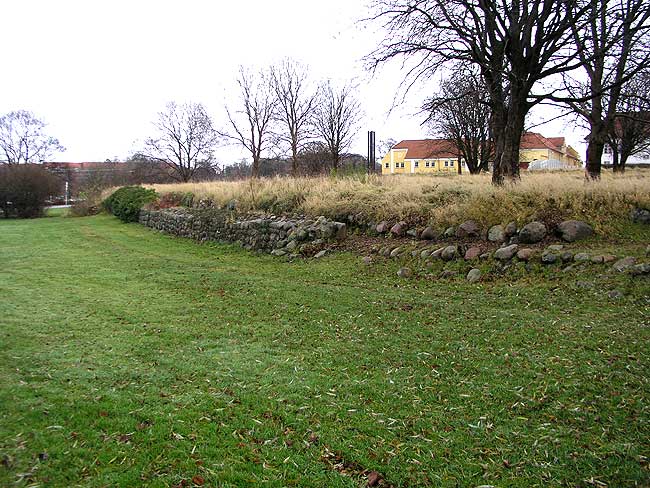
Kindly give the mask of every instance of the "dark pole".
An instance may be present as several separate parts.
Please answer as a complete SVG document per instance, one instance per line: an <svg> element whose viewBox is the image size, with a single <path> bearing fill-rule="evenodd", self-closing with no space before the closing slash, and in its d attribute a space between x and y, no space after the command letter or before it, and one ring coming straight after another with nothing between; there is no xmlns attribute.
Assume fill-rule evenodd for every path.
<svg viewBox="0 0 650 488"><path fill-rule="evenodd" d="M373 173L375 169L375 131L368 131L368 173Z"/></svg>

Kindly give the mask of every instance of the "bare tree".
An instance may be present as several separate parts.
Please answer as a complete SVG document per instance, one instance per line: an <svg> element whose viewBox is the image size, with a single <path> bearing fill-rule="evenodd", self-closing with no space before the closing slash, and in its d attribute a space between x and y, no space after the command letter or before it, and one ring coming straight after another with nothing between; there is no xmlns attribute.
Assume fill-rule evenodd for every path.
<svg viewBox="0 0 650 488"><path fill-rule="evenodd" d="M624 172L628 158L634 155L650 151L650 92L648 88L650 81L650 73L644 72L626 84L621 95L619 110L616 115L608 136L607 144L612 150L613 172Z"/></svg>
<svg viewBox="0 0 650 488"><path fill-rule="evenodd" d="M331 160L330 154L325 143L321 141L310 141L303 146L299 154L300 164L303 172L310 175L324 174Z"/></svg>
<svg viewBox="0 0 650 488"><path fill-rule="evenodd" d="M441 85L440 93L428 100L422 108L428 113L427 123L435 134L450 140L453 150L458 152L459 160L464 159L471 174L487 171L489 163L493 159L494 148L490 135L490 114L488 94L480 78L469 70L463 70L455 73L453 77L446 79ZM462 167L459 162L458 168L460 173Z"/></svg>
<svg viewBox="0 0 650 488"><path fill-rule="evenodd" d="M276 99L271 86L271 81L268 74L261 70L256 76L241 66L237 82L239 87L240 95L238 110L232 111L228 106L226 108L230 129L221 133L226 137L235 141L251 153L252 159L251 176L258 179L260 172L260 163L263 153L273 136L272 125L276 104Z"/></svg>
<svg viewBox="0 0 650 488"><path fill-rule="evenodd" d="M571 30L578 55L588 79L586 83L565 74L565 85L570 96L568 102L572 110L586 121L589 127L586 167L587 174L592 179L600 177L602 154L609 135L613 133L616 116L625 87L650 61L650 3L646 0L590 0L589 7L588 24L582 28L572 25Z"/></svg>
<svg viewBox="0 0 650 488"><path fill-rule="evenodd" d="M36 117L30 111L20 110L10 112L0 117L0 149L4 157L0 159L0 163L14 164L35 163L41 162L49 158L53 153L66 150L58 140L44 133L45 123Z"/></svg>
<svg viewBox="0 0 650 488"><path fill-rule="evenodd" d="M519 149L526 116L533 106L553 95L553 91L545 90L541 82L559 74L575 69L581 63L572 44L571 27L582 28L592 11L585 5L575 8L576 0L521 0L499 1L477 0L376 0L374 21L383 21L387 31L384 42L369 57L373 69L395 58L402 58L413 62L404 82L407 88L417 81L430 78L434 73L444 68L453 68L457 62L470 63L478 68L487 90L491 115L490 124L495 147L495 154L492 180L494 184L502 184L506 178L516 180L519 176Z"/></svg>
<svg viewBox="0 0 650 488"><path fill-rule="evenodd" d="M289 146L291 152L292 168L293 175L297 177L298 171L299 152L312 135L311 126L311 113L316 104L317 94L316 90L310 91L307 68L299 63L287 59L281 62L279 66L271 68L271 80L276 99L276 119L284 126L284 130L279 133L279 140Z"/></svg>
<svg viewBox="0 0 650 488"><path fill-rule="evenodd" d="M179 105L174 102L169 102L164 111L158 113L158 118L154 125L157 130L156 136L145 141L145 148L141 155L147 158L165 164L170 170L170 175L177 181L186 182L191 180L199 169L214 166L213 152L219 141L219 136L213 127L211 119L201 103L187 103Z"/></svg>
<svg viewBox="0 0 650 488"><path fill-rule="evenodd" d="M352 94L352 88L349 84L338 90L332 87L331 83L327 82L320 87L319 94L319 99L313 112L313 123L316 134L323 140L331 159L332 169L337 170L344 152L351 144L357 131L361 115L361 109L359 103Z"/></svg>
<svg viewBox="0 0 650 488"><path fill-rule="evenodd" d="M381 139L377 144L377 150L380 158L387 153L399 142L392 138L388 138L386 139Z"/></svg>

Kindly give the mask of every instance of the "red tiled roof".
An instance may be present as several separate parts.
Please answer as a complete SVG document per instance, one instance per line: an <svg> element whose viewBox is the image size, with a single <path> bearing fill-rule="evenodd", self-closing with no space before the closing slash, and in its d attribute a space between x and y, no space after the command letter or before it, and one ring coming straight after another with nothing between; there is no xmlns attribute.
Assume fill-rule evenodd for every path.
<svg viewBox="0 0 650 488"><path fill-rule="evenodd" d="M557 151L561 151L561 145L558 147L557 141L561 140L564 141L564 138L560 137L552 138L547 138L538 133L530 132L525 132L522 136L520 149L543 149L548 148Z"/></svg>
<svg viewBox="0 0 650 488"><path fill-rule="evenodd" d="M424 140L404 140L392 147L395 149L407 149L406 159L426 159L449 158L454 158L458 157L458 152L453 142L445 139L426 139Z"/></svg>
<svg viewBox="0 0 650 488"><path fill-rule="evenodd" d="M426 139L422 140L404 140L395 145L392 149L407 149L406 159L423 159L454 158L458 157L458 151L453 141L445 139ZM565 137L555 137L547 138L538 133L530 132L525 132L522 136L520 149L550 149L562 153L566 142Z"/></svg>
<svg viewBox="0 0 650 488"><path fill-rule="evenodd" d="M560 150L564 147L566 142L564 137L552 137L550 138L546 138L549 142L559 150Z"/></svg>

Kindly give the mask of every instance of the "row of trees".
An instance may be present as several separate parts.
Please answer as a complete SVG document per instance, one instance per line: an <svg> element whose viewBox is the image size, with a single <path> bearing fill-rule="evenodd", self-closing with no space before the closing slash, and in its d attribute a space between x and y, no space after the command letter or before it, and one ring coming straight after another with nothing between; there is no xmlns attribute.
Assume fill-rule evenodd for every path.
<svg viewBox="0 0 650 488"><path fill-rule="evenodd" d="M238 144L249 152L252 160L251 177L260 177L260 164L269 153L276 157L288 153L291 159L293 176L300 172L300 162L315 148L324 149L325 159L320 161L335 170L339 168L342 158L358 130L361 114L360 106L353 94L351 84L336 89L329 81L316 85L310 80L307 67L291 60L285 60L281 64L256 72L240 68L238 79L238 101L226 105L227 127L216 129L202 103L177 104L171 101L159 115L155 123L156 135L146 140L142 157L167 165L178 181L188 181L202 168L215 167L214 149L225 142Z"/></svg>
<svg viewBox="0 0 650 488"><path fill-rule="evenodd" d="M214 177L219 173L215 153L216 148L225 144L238 144L249 152L252 160L250 176L260 177L260 165L263 160L277 160L288 154L291 161L291 174L321 172L327 169L338 169L359 128L361 113L360 104L354 96L351 83L337 89L328 81L317 84L310 79L308 67L291 60L285 60L278 65L256 72L241 68L237 79L238 99L225 107L227 118L226 127L217 128L202 103L168 103L163 111L159 112L154 123L155 134L144 142L144 147L129 160L154 168L167 167L166 174L177 181L188 181L195 177ZM46 161L55 152L64 150L58 140L44 133L45 124L28 111L16 111L0 117L0 149L4 154L4 162L11 164ZM97 179L107 179L94 174Z"/></svg>
<svg viewBox="0 0 650 488"><path fill-rule="evenodd" d="M650 63L650 2L643 0L506 0L497 2L482 0L377 0L374 4L375 14L371 20L381 22L386 30L386 38L368 58L373 69L397 58L413 63L404 86L429 79L439 72L455 72L470 69L477 73L486 95L485 103L489 110L489 128L494 147L493 183L501 184L507 179L519 179L519 147L527 116L533 107L548 102L569 107L585 121L589 128L586 168L591 179L600 177L603 149L611 134L626 88ZM459 100L458 94L451 94L450 100ZM647 92L640 98L648 99Z"/></svg>
<svg viewBox="0 0 650 488"><path fill-rule="evenodd" d="M422 108L427 117L426 122L433 134L453 141L460 158L464 159L470 172L488 171L490 163L494 157L494 147L491 141L490 126L490 113L488 103L488 93L479 75L469 68L443 81L436 95L426 100ZM650 84L650 72L646 71L638 74L625 84L619 99L619 104L612 123L608 127L606 145L610 148L613 158L612 164L614 172L623 172L630 157L650 150L650 99L647 95ZM576 107L572 111L577 123L590 128L583 122L587 114Z"/></svg>
<svg viewBox="0 0 650 488"><path fill-rule="evenodd" d="M641 153L650 152L650 95L650 72L645 72L625 85L620 97L619 108L614 121L607 134L607 144L611 149L613 157L612 163L615 173L624 171L628 158Z"/></svg>
<svg viewBox="0 0 650 488"><path fill-rule="evenodd" d="M405 87L430 78L437 73L454 73L453 80L443 83L441 92L426 103L439 130L456 139L464 157L475 171L486 166L486 159L493 160L493 183L498 184L519 178L519 147L527 116L533 107L549 103L570 108L589 128L586 170L591 178L599 178L604 145L611 144L617 168L622 166L626 158L645 136L648 104L647 71L650 60L650 2L643 0L505 0L498 2L479 0L375 0L375 20L383 23L387 31L385 40L369 58L372 69L399 57L413 63L405 81ZM169 104L156 121L157 135L146 142L145 157L169 166L176 178L187 182L198 169L214 165L214 148L224 140L238 143L252 154L252 175L258 177L263 154L270 149L291 154L294 174L298 171L300 151L311 141L318 140L327 148L330 166L336 168L358 125L360 110L349 86L337 90L325 82L314 88L304 67L289 60L256 74L241 68L238 79L239 99L226 107L227 128L217 130L201 104ZM479 133L473 140L448 122L463 116ZM6 160L20 162L15 149L4 149ZM42 151L39 146L29 147L29 158ZM449 115L443 119L434 115L443 109ZM58 141L52 140L45 147L55 147ZM487 159L486 143L493 152ZM18 152L25 148L19 141Z"/></svg>

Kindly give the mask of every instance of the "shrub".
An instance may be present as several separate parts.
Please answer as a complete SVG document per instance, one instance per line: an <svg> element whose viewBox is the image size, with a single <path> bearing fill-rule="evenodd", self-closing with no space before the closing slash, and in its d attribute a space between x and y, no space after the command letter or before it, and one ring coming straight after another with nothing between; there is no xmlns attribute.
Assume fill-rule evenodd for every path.
<svg viewBox="0 0 650 488"><path fill-rule="evenodd" d="M129 186L120 188L111 194L103 203L104 208L124 222L134 222L138 220L139 212L142 207L147 203L155 201L158 196L154 189L148 189L138 186Z"/></svg>
<svg viewBox="0 0 650 488"><path fill-rule="evenodd" d="M98 214L102 208L101 193L94 191L90 192L83 192L79 194L79 198L71 207L70 214L75 217L80 217L94 215Z"/></svg>
<svg viewBox="0 0 650 488"><path fill-rule="evenodd" d="M42 216L47 199L60 191L61 181L42 167L34 164L9 164L0 166L0 206L5 218L13 217L24 218L30 218Z"/></svg>

